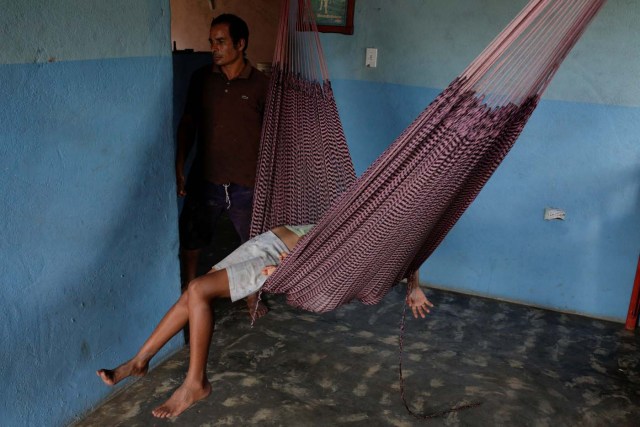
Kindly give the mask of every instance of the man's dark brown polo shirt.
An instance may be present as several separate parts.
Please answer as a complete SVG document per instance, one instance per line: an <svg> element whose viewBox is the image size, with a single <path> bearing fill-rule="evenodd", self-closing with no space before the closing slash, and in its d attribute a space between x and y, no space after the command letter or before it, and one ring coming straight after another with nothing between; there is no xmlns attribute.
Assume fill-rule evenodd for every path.
<svg viewBox="0 0 640 427"><path fill-rule="evenodd" d="M191 115L195 121L198 137L197 160L200 164L203 179L216 184L234 183L250 187L254 185L263 115L268 87L268 78L247 62L241 74L233 80L228 80L225 74L215 65L201 68L194 73L190 83L185 113Z"/></svg>

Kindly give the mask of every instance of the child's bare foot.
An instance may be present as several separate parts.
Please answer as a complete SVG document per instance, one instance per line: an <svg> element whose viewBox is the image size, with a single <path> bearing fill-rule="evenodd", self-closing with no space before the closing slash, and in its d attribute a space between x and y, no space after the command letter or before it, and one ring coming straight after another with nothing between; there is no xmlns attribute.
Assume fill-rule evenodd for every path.
<svg viewBox="0 0 640 427"><path fill-rule="evenodd" d="M171 418L179 415L186 410L196 402L205 398L211 393L211 384L206 380L202 386L191 387L184 383L180 386L166 402L152 411L153 415L158 418Z"/></svg>
<svg viewBox="0 0 640 427"><path fill-rule="evenodd" d="M122 380L130 376L142 377L148 372L148 362L140 363L133 359L112 370L108 369L101 369L95 372L103 381L106 385L113 386Z"/></svg>
<svg viewBox="0 0 640 427"><path fill-rule="evenodd" d="M267 306L263 302L258 299L256 294L250 294L246 299L250 317L254 321L258 319L267 314L269 310Z"/></svg>

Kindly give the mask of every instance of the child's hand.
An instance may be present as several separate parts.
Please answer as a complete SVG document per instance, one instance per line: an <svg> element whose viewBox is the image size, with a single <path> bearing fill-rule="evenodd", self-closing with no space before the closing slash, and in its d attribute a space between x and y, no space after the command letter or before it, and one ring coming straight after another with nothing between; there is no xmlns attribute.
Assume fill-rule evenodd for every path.
<svg viewBox="0 0 640 427"><path fill-rule="evenodd" d="M261 273L266 276L270 276L274 272L277 267L277 265L268 265L261 270ZM279 254L279 260L281 264L287 256L288 255L286 252L283 252Z"/></svg>
<svg viewBox="0 0 640 427"><path fill-rule="evenodd" d="M415 318L418 318L418 316L425 318L428 313L430 313L430 309L433 305L426 297L424 293L420 287L417 286L412 289L407 297L407 302L412 311Z"/></svg>
<svg viewBox="0 0 640 427"><path fill-rule="evenodd" d="M261 273L266 276L270 276L276 270L277 266L275 265L270 265L265 267L261 270Z"/></svg>

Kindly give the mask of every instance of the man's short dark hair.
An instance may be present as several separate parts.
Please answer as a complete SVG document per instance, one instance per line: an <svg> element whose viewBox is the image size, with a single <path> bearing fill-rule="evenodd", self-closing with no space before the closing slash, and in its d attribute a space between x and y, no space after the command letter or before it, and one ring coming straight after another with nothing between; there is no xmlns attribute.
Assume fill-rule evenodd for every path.
<svg viewBox="0 0 640 427"><path fill-rule="evenodd" d="M235 47L241 39L245 39L245 45L243 53L245 53L248 46L249 38L249 28L245 21L241 18L233 14L222 14L212 19L211 27L221 24L228 24L229 34Z"/></svg>

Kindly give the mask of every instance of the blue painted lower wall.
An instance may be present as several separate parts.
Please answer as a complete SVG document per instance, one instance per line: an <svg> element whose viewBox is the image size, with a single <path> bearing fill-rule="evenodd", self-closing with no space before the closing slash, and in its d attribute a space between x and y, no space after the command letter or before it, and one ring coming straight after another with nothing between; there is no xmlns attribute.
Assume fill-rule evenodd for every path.
<svg viewBox="0 0 640 427"><path fill-rule="evenodd" d="M94 373L97 368L114 366L132 355L179 293L177 214L173 161L174 151L172 124L172 67L171 56L0 66L0 158L1 202L0 319L0 375L6 385L0 391L0 411L3 425L66 425L111 392ZM181 345L177 338L166 348L164 355Z"/></svg>
<svg viewBox="0 0 640 427"><path fill-rule="evenodd" d="M445 288L621 321L626 317L640 246L640 108L542 100L515 146L475 201L422 269L422 280ZM333 86L346 135L358 174L362 172L427 105L440 91L428 88L352 80L333 80ZM560 208L566 211L566 221L543 221L544 207Z"/></svg>

